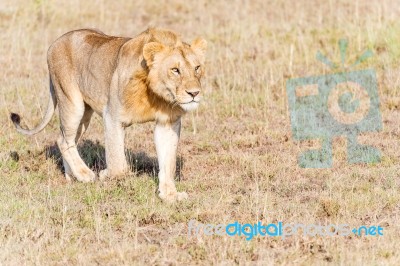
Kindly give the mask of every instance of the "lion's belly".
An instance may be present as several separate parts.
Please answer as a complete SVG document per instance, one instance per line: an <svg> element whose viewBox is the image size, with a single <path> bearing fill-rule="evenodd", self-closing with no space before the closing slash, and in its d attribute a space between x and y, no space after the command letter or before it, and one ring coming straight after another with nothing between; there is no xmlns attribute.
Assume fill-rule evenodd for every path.
<svg viewBox="0 0 400 266"><path fill-rule="evenodd" d="M103 111L105 106L107 102L107 100L99 97L94 98L92 97L94 96L86 94L85 96L83 93L84 102L92 108L95 112L101 116L102 116Z"/></svg>

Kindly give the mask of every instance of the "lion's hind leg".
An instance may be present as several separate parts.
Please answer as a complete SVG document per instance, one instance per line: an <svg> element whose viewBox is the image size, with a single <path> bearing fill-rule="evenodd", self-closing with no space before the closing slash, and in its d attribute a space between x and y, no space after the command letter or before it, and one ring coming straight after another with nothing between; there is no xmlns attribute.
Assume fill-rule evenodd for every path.
<svg viewBox="0 0 400 266"><path fill-rule="evenodd" d="M90 123L90 120L92 116L94 111L93 110L89 105L85 104L85 109L84 114L81 120L77 133L75 140L75 141L77 144L88 128Z"/></svg>
<svg viewBox="0 0 400 266"><path fill-rule="evenodd" d="M69 84L68 88L61 88L62 84L54 84L57 92L58 92L60 117L61 129L61 134L57 141L60 150L62 155L66 179L70 181L73 175L78 181L85 182L90 182L95 180L96 174L84 163L79 154L77 148L77 142L88 126L91 116L93 112L91 108L85 104L79 90L76 86ZM63 93L67 91L71 93L68 97Z"/></svg>
<svg viewBox="0 0 400 266"><path fill-rule="evenodd" d="M86 182L94 181L95 177L95 173L91 170L88 167L81 158L78 152L76 142L80 137L86 129L88 122L83 124L82 117L85 116L80 113L82 113L81 108L76 107L72 108L69 108L68 115L64 114L68 111L62 111L60 107L61 135L57 142L63 157L64 166L66 179L70 180L72 175L74 177L79 181Z"/></svg>

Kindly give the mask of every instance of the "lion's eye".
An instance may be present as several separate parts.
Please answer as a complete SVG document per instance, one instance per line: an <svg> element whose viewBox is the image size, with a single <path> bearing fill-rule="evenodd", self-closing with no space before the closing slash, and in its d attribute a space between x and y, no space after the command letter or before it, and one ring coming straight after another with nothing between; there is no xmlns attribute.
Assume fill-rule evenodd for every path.
<svg viewBox="0 0 400 266"><path fill-rule="evenodd" d="M180 73L179 69L177 68L172 68L171 70L174 74L179 75Z"/></svg>
<svg viewBox="0 0 400 266"><path fill-rule="evenodd" d="M198 73L200 69L200 65L199 65L195 67L195 72Z"/></svg>

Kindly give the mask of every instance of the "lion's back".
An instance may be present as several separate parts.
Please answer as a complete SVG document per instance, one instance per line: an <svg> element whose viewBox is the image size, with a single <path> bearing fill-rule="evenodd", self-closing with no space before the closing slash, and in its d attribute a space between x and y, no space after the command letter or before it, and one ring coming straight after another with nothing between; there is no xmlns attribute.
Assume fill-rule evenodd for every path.
<svg viewBox="0 0 400 266"><path fill-rule="evenodd" d="M71 98L79 90L85 102L91 106L96 112L100 113L104 105L107 101L108 93L113 73L115 69L120 48L130 38L117 37L109 36L99 31L86 29L68 32L57 39L50 47L48 51L48 65L50 77L52 81L59 81L59 84L65 84L59 88Z"/></svg>
<svg viewBox="0 0 400 266"><path fill-rule="evenodd" d="M119 49L130 38L116 37L106 35L100 31L91 29L82 29L69 32L56 39L50 47L47 54L49 66L53 64L57 64L61 62L65 64L73 65L77 64L80 65L91 64L90 59L99 60L101 58L93 57L97 52L102 59L108 61L115 59Z"/></svg>

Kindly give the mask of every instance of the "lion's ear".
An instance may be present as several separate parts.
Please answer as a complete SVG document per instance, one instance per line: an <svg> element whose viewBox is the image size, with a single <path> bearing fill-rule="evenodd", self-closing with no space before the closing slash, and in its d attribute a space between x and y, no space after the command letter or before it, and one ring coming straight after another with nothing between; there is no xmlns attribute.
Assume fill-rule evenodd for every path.
<svg viewBox="0 0 400 266"><path fill-rule="evenodd" d="M197 38L191 43L191 47L196 54L200 57L201 62L204 62L205 58L205 55L207 47L207 41L201 38Z"/></svg>
<svg viewBox="0 0 400 266"><path fill-rule="evenodd" d="M143 56L149 66L150 65L153 63L155 55L158 53L163 51L165 47L164 46L164 45L158 42L151 42L146 44L145 44L143 48Z"/></svg>

